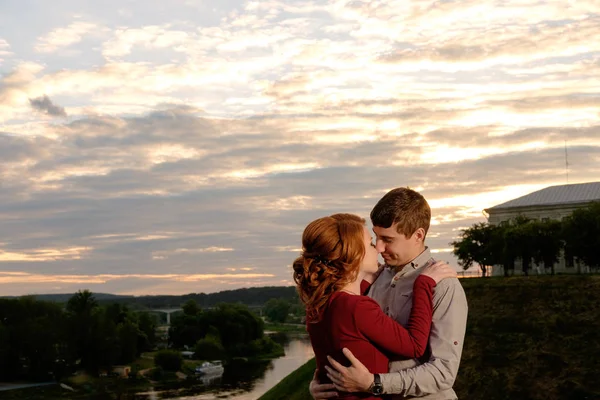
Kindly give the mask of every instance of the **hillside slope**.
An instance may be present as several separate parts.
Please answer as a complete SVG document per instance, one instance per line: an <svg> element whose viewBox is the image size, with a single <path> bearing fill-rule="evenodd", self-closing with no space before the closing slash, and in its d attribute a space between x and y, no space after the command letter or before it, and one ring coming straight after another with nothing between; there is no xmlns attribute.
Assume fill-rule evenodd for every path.
<svg viewBox="0 0 600 400"><path fill-rule="evenodd" d="M464 351L458 378L454 386L460 399L512 400L565 400L600 399L600 313L600 275L582 275L578 276L557 276L469 279L461 280L469 302L469 316ZM289 376L264 395L260 400L290 399L311 400L307 388L313 372L307 364Z"/></svg>

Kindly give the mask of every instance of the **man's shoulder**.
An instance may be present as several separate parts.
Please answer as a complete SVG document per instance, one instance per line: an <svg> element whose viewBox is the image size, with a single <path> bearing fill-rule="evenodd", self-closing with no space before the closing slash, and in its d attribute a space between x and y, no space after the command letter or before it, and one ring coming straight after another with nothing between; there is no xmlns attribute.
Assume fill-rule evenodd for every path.
<svg viewBox="0 0 600 400"><path fill-rule="evenodd" d="M446 304L449 306L453 305L458 307L462 306L467 307L467 301L465 292L459 279L455 278L446 278L437 283L436 288L435 286L433 297L435 305Z"/></svg>
<svg viewBox="0 0 600 400"><path fill-rule="evenodd" d="M458 278L446 278L441 280L441 281L437 283L436 288L451 288L457 290L464 291L463 287Z"/></svg>

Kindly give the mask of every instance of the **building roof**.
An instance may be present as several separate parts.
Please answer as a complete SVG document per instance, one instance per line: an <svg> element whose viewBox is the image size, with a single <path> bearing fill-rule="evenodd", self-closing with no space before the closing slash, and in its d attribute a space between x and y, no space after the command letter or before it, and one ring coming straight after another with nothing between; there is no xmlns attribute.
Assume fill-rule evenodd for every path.
<svg viewBox="0 0 600 400"><path fill-rule="evenodd" d="M543 206L565 204L587 203L594 201L600 201L600 182L591 182L587 183L554 186L548 187L490 208L485 209L486 212L512 208Z"/></svg>

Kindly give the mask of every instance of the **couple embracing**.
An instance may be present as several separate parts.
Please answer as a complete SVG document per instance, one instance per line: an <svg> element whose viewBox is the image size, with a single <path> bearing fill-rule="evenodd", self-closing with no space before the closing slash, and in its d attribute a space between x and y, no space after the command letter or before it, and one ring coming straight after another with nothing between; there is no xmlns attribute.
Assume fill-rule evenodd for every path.
<svg viewBox="0 0 600 400"><path fill-rule="evenodd" d="M293 274L300 297L306 307L307 327L318 366L309 390L314 399L338 398L351 399L396 399L415 398L431 400L453 400L458 398L452 388L459 366L465 333L468 307L464 291L453 269L444 263L435 261L425 243L431 217L430 207L422 195L408 188L398 188L390 191L375 205L370 215L375 239L371 235L363 219L353 214L336 214L313 221L305 228L302 238L303 254L293 262ZM385 264L379 265L378 254L383 256Z"/></svg>

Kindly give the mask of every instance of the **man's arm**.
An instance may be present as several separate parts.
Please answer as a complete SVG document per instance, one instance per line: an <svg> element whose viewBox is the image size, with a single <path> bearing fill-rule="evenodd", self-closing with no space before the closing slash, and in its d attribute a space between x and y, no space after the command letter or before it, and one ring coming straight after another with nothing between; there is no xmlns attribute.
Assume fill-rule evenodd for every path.
<svg viewBox="0 0 600 400"><path fill-rule="evenodd" d="M439 282L435 290L433 319L429 343L431 350L431 355L428 361L413 368L381 375L384 393L418 397L452 388L457 375L462 351L466 327L468 308L466 297L463 289L458 279L447 279Z"/></svg>

